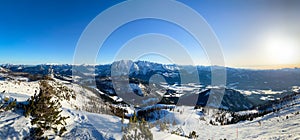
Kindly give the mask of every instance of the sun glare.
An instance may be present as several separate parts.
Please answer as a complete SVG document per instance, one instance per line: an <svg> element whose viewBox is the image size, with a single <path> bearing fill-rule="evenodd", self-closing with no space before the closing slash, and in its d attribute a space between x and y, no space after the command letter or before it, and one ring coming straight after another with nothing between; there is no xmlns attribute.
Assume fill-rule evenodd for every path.
<svg viewBox="0 0 300 140"><path fill-rule="evenodd" d="M271 37L267 40L266 44L267 50L267 55L269 56L270 60L273 64L291 64L295 62L296 46L296 42L292 39L287 37L281 36L279 37Z"/></svg>

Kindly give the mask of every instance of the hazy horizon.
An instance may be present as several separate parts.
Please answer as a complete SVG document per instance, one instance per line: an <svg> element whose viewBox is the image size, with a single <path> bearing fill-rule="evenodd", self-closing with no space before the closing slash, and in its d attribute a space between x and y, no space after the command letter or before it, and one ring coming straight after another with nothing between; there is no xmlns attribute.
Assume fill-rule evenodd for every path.
<svg viewBox="0 0 300 140"><path fill-rule="evenodd" d="M287 69L291 69L300 68L300 65L296 66L294 65L276 66L269 66L257 65L255 66L243 66L239 67L225 66L224 67L228 68L241 69L258 70L274 70ZM18 63L20 64L14 63L0 63L0 65L20 65L29 66L46 65L89 65L93 66L93 65L97 66L102 65L109 65L113 63L114 62L109 62L111 63L93 64L83 64L65 63L44 63L30 64ZM144 61L152 63L160 64L165 65L169 65L186 66L202 66L206 67L215 66L220 66L218 65L203 65L199 64L193 65L185 64L187 65L182 64L168 63L162 63L153 61L143 60L136 60L138 61L130 60L124 60L127 61L131 61L135 62L140 61ZM117 60L120 61L122 60ZM118 61L113 61L116 62Z"/></svg>

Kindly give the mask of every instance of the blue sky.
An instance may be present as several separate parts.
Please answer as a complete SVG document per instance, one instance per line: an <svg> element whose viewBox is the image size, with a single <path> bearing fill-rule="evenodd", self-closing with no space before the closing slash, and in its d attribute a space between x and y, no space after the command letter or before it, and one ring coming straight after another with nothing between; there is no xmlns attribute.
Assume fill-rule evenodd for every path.
<svg viewBox="0 0 300 140"><path fill-rule="evenodd" d="M226 66L255 68L288 67L300 66L300 56L294 53L300 51L299 41L300 35L300 2L290 0L284 1L271 0L273 1L249 0L242 1L236 0L220 1L214 0L181 0L179 1L189 6L201 14L215 32L221 44L225 60ZM87 25L100 13L104 10L120 2L116 0L40 0L0 0L0 63L27 64L54 63L72 63L76 44L81 34ZM148 33L156 33L167 34L183 44L191 53L197 64L210 65L203 51L193 51L194 47L198 45L192 37L179 27L173 24L162 21L150 19L146 19L127 24L115 31L115 35L108 38L99 53L97 64L110 63L116 53L124 42L137 35ZM160 61L154 58L153 61Z"/></svg>

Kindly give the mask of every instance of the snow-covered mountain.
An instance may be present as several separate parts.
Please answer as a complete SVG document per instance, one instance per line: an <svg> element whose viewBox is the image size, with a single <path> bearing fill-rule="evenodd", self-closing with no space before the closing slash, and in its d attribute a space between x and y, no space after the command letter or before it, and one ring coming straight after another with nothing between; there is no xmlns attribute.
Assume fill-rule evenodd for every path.
<svg viewBox="0 0 300 140"><path fill-rule="evenodd" d="M247 98L241 93L240 92L233 89L208 89L204 88L202 91L194 92L197 94L188 94L185 92L191 92L191 90L187 91L184 91L178 94L176 90L168 90L168 94L164 96L164 97L160 103L167 104L185 105L187 106L206 107L217 108L232 111L239 111L252 109L254 106L251 101ZM221 103L219 104L214 104L216 103ZM199 87L198 90L200 90Z"/></svg>
<svg viewBox="0 0 300 140"><path fill-rule="evenodd" d="M300 69L262 70L251 70L227 68L227 83L226 87L210 86L211 67L203 66L182 66L161 64L144 61L121 60L108 65L55 65L51 64L31 66L25 65L0 65L0 139L23 139L31 135L31 128L36 126L31 124L32 118L24 116L23 106L27 104L29 99L39 93L41 88L40 82L45 80L55 89L71 90L75 98L65 99L67 94L63 92L56 97L63 97L60 101L62 111L60 116L70 116L66 121L66 131L61 137L49 131L45 133L49 138L58 139L121 139L135 134L135 128L141 137L150 137L154 139L186 139L187 137L199 139L298 139L300 119L299 114L300 98L297 94L300 90ZM124 74L129 82L126 90L122 90L125 96L121 97L116 93L112 79L124 80ZM145 106L135 106L127 99L135 99L128 96L129 91L146 100L142 100ZM190 80L194 74L198 74L200 81L192 81L183 84L180 80L181 75ZM157 81L151 81L154 75ZM214 103L221 101L219 105ZM143 123L143 119L148 121Z"/></svg>
<svg viewBox="0 0 300 140"><path fill-rule="evenodd" d="M65 77L82 78L86 75L87 76L106 77L111 75L112 66L115 66L114 73L123 72L126 70L128 70L129 77L141 79L147 81L154 74L158 74L163 76L169 84L181 83L180 78L184 77L187 79L194 79L195 74L199 76L200 82L201 84L206 85L210 85L211 79L211 68L214 67L206 66L183 66L172 64L162 64L145 61L138 61L134 62L129 60L121 60L123 61L118 61L111 64L101 65L31 65L13 65L9 64L1 65L2 68L9 70L13 72L23 72L38 75L36 74L45 75L49 73L49 68L53 69L54 73ZM253 70L243 69L229 68L225 68L227 75L227 87L243 90L273 90L280 91L285 90L294 86L300 86L300 68L289 69L267 70ZM187 84L191 82L199 82L199 81L188 81L188 83L182 83Z"/></svg>
<svg viewBox="0 0 300 140"><path fill-rule="evenodd" d="M4 68L0 67L0 71L1 73L5 73L9 72L9 70Z"/></svg>
<svg viewBox="0 0 300 140"><path fill-rule="evenodd" d="M204 106L219 107L222 109L233 111L249 110L253 108L254 107L252 104L244 95L237 91L232 89L225 89L224 93L221 91L213 89L209 89L204 92L199 94L198 100L197 102L197 106ZM221 105L219 106L214 105L213 103L218 102L213 100L222 100L221 103ZM212 103L208 104L207 103L207 102L209 98L212 98L210 102Z"/></svg>

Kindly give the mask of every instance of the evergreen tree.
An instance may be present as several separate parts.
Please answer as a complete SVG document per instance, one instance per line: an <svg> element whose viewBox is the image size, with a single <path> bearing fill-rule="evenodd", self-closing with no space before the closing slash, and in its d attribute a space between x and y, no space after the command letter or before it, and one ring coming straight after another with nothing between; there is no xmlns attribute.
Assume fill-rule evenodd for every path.
<svg viewBox="0 0 300 140"><path fill-rule="evenodd" d="M122 117L121 123L124 124L124 114L123 112Z"/></svg>
<svg viewBox="0 0 300 140"><path fill-rule="evenodd" d="M31 123L34 127L31 131L31 136L35 139L45 138L42 136L46 130L53 130L57 135L62 136L62 135L66 130L67 129L63 126L67 124L66 123L65 120L69 117L62 117L60 113L62 112L60 103L56 96L58 91L56 90L47 83L47 81L41 81L40 84L40 91L38 95L35 94L35 95L30 98L28 102L29 102L28 105L24 106L25 110L25 115L26 117L31 116L32 118ZM60 130L57 126L61 126Z"/></svg>
<svg viewBox="0 0 300 140"><path fill-rule="evenodd" d="M134 110L133 121L135 124L137 121L137 116L135 111Z"/></svg>

